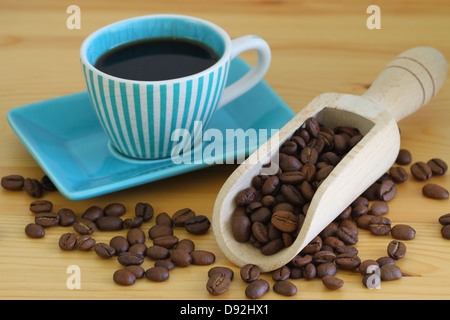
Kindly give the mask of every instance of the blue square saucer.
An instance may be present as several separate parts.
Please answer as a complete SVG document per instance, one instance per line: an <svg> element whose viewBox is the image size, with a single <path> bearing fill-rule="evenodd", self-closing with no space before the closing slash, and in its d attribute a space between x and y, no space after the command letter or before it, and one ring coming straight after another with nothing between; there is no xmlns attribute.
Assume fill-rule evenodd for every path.
<svg viewBox="0 0 450 320"><path fill-rule="evenodd" d="M12 109L8 114L8 120L14 131L31 154L62 194L70 200L86 199L203 168L209 165L219 163L229 163L230 159L242 159L258 148L266 139L251 139L244 146L229 148L223 146L223 154L211 155L199 162L195 156L191 157L192 161L185 161L176 165L171 158L154 160L141 160L131 159L121 155L111 146L90 103L88 95L85 91ZM207 129L218 129L225 138L227 130L267 129L267 140L273 129L281 129L295 114L263 80L259 84L245 94L217 111L211 120ZM247 72L250 68L246 62L239 58L235 58L230 65L228 81L233 82ZM203 141L202 150L211 143ZM195 148L192 153L196 153Z"/></svg>

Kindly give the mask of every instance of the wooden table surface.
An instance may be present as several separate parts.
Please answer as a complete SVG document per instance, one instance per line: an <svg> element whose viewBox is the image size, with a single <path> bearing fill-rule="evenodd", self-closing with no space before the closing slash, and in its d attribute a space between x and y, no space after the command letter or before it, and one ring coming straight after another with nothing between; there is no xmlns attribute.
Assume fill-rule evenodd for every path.
<svg viewBox="0 0 450 320"><path fill-rule="evenodd" d="M232 38L247 34L256 34L267 40L272 50L272 64L264 79L296 113L318 94L325 92L363 94L384 65L401 52L415 46L433 46L450 59L450 3L444 0L424 1L376 1L381 10L381 30L367 29L367 8L373 2L352 0L305 1L225 0L108 1L2 0L0 4L0 176L20 174L26 177L40 178L44 173L9 126L5 117L8 111L19 106L85 90L78 55L82 40L93 31L115 21L144 14L173 13L192 15L212 21L227 30ZM236 275L228 292L218 297L210 296L205 289L209 266L193 266L173 269L168 282L156 283L143 278L130 287L121 287L113 282L112 275L120 266L117 260L102 260L93 252L63 252L57 245L60 235L70 229L59 227L47 229L44 239L29 239L24 232L24 227L35 219L28 209L33 199L25 193L0 190L0 299L244 299L245 284L239 277L239 268L232 265L219 250L212 231L202 236L193 236L181 229L174 230L177 237L194 239L198 249L210 250L216 254L216 264L232 267ZM361 276L354 272L337 272L346 284L336 292L325 289L320 280L293 280L299 290L296 296L288 298L278 295L271 289L264 299L445 299L450 298L450 241L441 237L438 217L450 212L449 200L430 200L420 194L423 183L411 179L398 186L397 197L389 203L390 209L388 216L393 224L404 223L413 226L417 232L416 239L407 242L407 256L397 263L407 276L398 281L383 282L380 289L369 290L361 284ZM129 211L124 217L132 217L135 202L149 202L155 207L155 214L164 211L172 214L179 209L189 207L197 213L211 216L217 192L237 165L220 165L87 200L70 201L57 192L45 194L44 198L53 202L55 209L71 208L79 215L92 204L104 206L112 202L123 202ZM426 161L437 156L450 164L450 83L447 79L442 89L428 105L399 123L402 135L402 147L412 151L414 161ZM390 236L376 237L361 229L357 249L362 260L385 256ZM66 25L67 8L72 2L81 8L81 29L69 30ZM66 283L69 276L67 269L72 264L81 269L81 289L69 289ZM450 189L450 178L448 174L429 180ZM96 241L107 242L114 235L107 232L95 232ZM142 226L145 231L155 223L153 219ZM244 56L250 63L256 59L251 53ZM147 259L142 267L147 268L154 263ZM273 284L269 273L262 276ZM114 234L125 234L125 230Z"/></svg>

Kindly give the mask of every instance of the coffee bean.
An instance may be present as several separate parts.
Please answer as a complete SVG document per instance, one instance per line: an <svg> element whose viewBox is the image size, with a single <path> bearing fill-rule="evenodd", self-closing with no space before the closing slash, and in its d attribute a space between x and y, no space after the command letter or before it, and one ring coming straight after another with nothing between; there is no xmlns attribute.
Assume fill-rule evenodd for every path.
<svg viewBox="0 0 450 320"><path fill-rule="evenodd" d="M398 224L391 228L391 234L394 239L401 240L411 240L415 238L416 231L410 226L408 225L402 224Z"/></svg>
<svg viewBox="0 0 450 320"><path fill-rule="evenodd" d="M387 249L388 256L395 260L398 260L404 257L406 253L406 245L400 241L394 240L389 243Z"/></svg>
<svg viewBox="0 0 450 320"><path fill-rule="evenodd" d="M126 237L130 245L131 246L135 244L141 244L145 242L145 234L141 229L137 228L132 228L127 232L127 236Z"/></svg>
<svg viewBox="0 0 450 320"><path fill-rule="evenodd" d="M320 126L319 123L316 118L312 117L309 117L305 122L305 128L310 135L312 137L313 137L317 138L319 134L320 130Z"/></svg>
<svg viewBox="0 0 450 320"><path fill-rule="evenodd" d="M138 243L133 245L128 248L128 252L136 253L144 256L146 255L147 247L144 243Z"/></svg>
<svg viewBox="0 0 450 320"><path fill-rule="evenodd" d="M332 262L335 260L336 256L332 251L320 251L316 253L315 253L312 258L315 265L327 262Z"/></svg>
<svg viewBox="0 0 450 320"><path fill-rule="evenodd" d="M385 235L389 233L391 229L391 222L388 218L380 216L374 216L370 221L369 226L369 230L372 234L377 235Z"/></svg>
<svg viewBox="0 0 450 320"><path fill-rule="evenodd" d="M45 175L41 178L40 183L41 185L44 190L52 192L57 190L57 189L53 183L47 175Z"/></svg>
<svg viewBox="0 0 450 320"><path fill-rule="evenodd" d="M85 234L87 235L83 235L77 238L77 240L76 244L77 248L83 251L88 251L92 249L95 245L96 243L95 239L90 236L91 235Z"/></svg>
<svg viewBox="0 0 450 320"><path fill-rule="evenodd" d="M189 239L182 239L177 243L176 248L185 250L186 252L190 253L195 250L195 245L193 241Z"/></svg>
<svg viewBox="0 0 450 320"><path fill-rule="evenodd" d="M265 294L267 293L269 289L269 285L267 281L263 279L257 279L249 284L246 289L245 292L246 297L250 299L256 299L260 298Z"/></svg>
<svg viewBox="0 0 450 320"><path fill-rule="evenodd" d="M400 149L397 157L395 162L398 164L402 165L406 165L411 163L412 157L410 151L406 149Z"/></svg>
<svg viewBox="0 0 450 320"><path fill-rule="evenodd" d="M161 212L156 216L155 223L158 225L164 225L170 227L174 226L171 218L166 212Z"/></svg>
<svg viewBox="0 0 450 320"><path fill-rule="evenodd" d="M416 179L421 181L428 180L432 175L432 171L430 167L430 166L423 162L419 161L410 166L410 170L413 175Z"/></svg>
<svg viewBox="0 0 450 320"><path fill-rule="evenodd" d="M185 208L180 210L179 210L173 214L172 219L174 226L179 227L184 227L185 223L186 220L196 215L196 213L190 209L189 208ZM252 201L248 200L251 198L249 194L247 200L248 201L253 202L254 197L253 195Z"/></svg>
<svg viewBox="0 0 450 320"><path fill-rule="evenodd" d="M335 264L341 269L346 270L354 270L358 268L361 262L360 258L355 254L349 253L343 253L345 254L340 254L336 256L335 260Z"/></svg>
<svg viewBox="0 0 450 320"><path fill-rule="evenodd" d="M60 248L65 251L69 251L73 250L76 246L77 242L77 235L74 233L64 233L60 238L58 243Z"/></svg>
<svg viewBox="0 0 450 320"><path fill-rule="evenodd" d="M297 292L297 287L291 282L287 280L283 280L281 281L277 281L273 286L273 290L277 293L284 296L292 296L296 294Z"/></svg>
<svg viewBox="0 0 450 320"><path fill-rule="evenodd" d="M144 277L145 275L145 271L142 267L135 265L130 265L125 268L125 270L129 271L135 275L136 279L140 279Z"/></svg>
<svg viewBox="0 0 450 320"><path fill-rule="evenodd" d="M304 181L306 178L305 174L299 171L292 171L288 172L284 172L280 175L279 179L282 183L291 184L295 185L300 183ZM263 193L265 194L264 191L263 189ZM273 192L269 193L272 194L272 193Z"/></svg>
<svg viewBox="0 0 450 320"><path fill-rule="evenodd" d="M171 260L178 266L182 267L186 267L190 265L192 261L192 258L190 254L184 250L182 249L175 249L171 251L170 256Z"/></svg>
<svg viewBox="0 0 450 320"><path fill-rule="evenodd" d="M125 266L134 265L141 265L144 261L144 256L142 255L130 252L123 252L118 255L118 262L123 265Z"/></svg>
<svg viewBox="0 0 450 320"><path fill-rule="evenodd" d="M185 224L185 228L189 233L197 235L205 234L209 229L211 224L209 218L203 215L196 215L196 216L186 219Z"/></svg>
<svg viewBox="0 0 450 320"><path fill-rule="evenodd" d="M45 236L45 232L44 228L40 225L35 223L30 223L25 227L25 231L26 235L32 238L41 238Z"/></svg>
<svg viewBox="0 0 450 320"><path fill-rule="evenodd" d="M372 274L374 273L376 269L380 267L377 261L370 259L369 259L360 263L359 268L358 268L361 275Z"/></svg>
<svg viewBox="0 0 450 320"><path fill-rule="evenodd" d="M231 283L231 279L229 275L226 273L218 272L214 272L209 278L207 283L206 286L207 292L215 296L221 295L229 289Z"/></svg>
<svg viewBox="0 0 450 320"><path fill-rule="evenodd" d="M104 212L103 209L98 206L92 206L85 210L86 211L82 214L82 218L85 219L90 220L94 222L99 219L99 218L104 216Z"/></svg>
<svg viewBox="0 0 450 320"><path fill-rule="evenodd" d="M296 155L298 147L297 143L293 141L286 141L281 145L280 149L280 152L290 155Z"/></svg>
<svg viewBox="0 0 450 320"><path fill-rule="evenodd" d="M151 227L148 232L149 238L153 240L154 239L164 236L171 235L173 235L173 229L170 227L163 225L155 225Z"/></svg>
<svg viewBox="0 0 450 320"><path fill-rule="evenodd" d="M344 285L344 281L334 276L325 276L322 278L322 282L327 289L332 290L336 290L340 288Z"/></svg>
<svg viewBox="0 0 450 320"><path fill-rule="evenodd" d="M386 256L385 257L381 257L376 260L380 268L385 265L394 264L395 264L395 262L393 258Z"/></svg>
<svg viewBox="0 0 450 320"><path fill-rule="evenodd" d="M115 217L119 217L125 214L126 213L126 209L124 205L120 203L112 203L110 204L109 204L103 209L105 216Z"/></svg>
<svg viewBox="0 0 450 320"><path fill-rule="evenodd" d="M114 247L111 246L105 243L96 243L94 246L94 250L97 254L99 256L104 259L108 259L115 255L116 253Z"/></svg>
<svg viewBox="0 0 450 320"><path fill-rule="evenodd" d="M248 187L238 193L235 199L236 204L239 206L245 206L251 203L255 200L257 193L256 189L253 187ZM191 210L187 208L185 208L175 213L173 218L172 219L178 218L178 216L188 214L190 218L191 214L193 213L187 213L192 211Z"/></svg>
<svg viewBox="0 0 450 320"><path fill-rule="evenodd" d="M170 257L170 253L169 249L166 248L158 245L152 245L154 246L149 246L146 251L146 257L147 255L150 259L157 260L166 259Z"/></svg>
<svg viewBox="0 0 450 320"><path fill-rule="evenodd" d="M120 285L125 286L129 286L134 284L136 280L136 276L131 272L130 271L125 269L115 271L113 278L114 282Z"/></svg>
<svg viewBox="0 0 450 320"><path fill-rule="evenodd" d="M307 255L301 256L302 255L298 255L291 260L292 264L297 267L303 267L307 265L307 264L312 262L312 257L311 255Z"/></svg>
<svg viewBox="0 0 450 320"><path fill-rule="evenodd" d="M378 194L379 200L388 201L392 200L395 196L397 190L394 182L393 181L389 179L384 181L379 185L378 190Z"/></svg>
<svg viewBox="0 0 450 320"><path fill-rule="evenodd" d="M167 236L163 236L153 239L153 244L156 245L162 246L166 248L170 249L176 246L179 240L178 237L177 237L173 235L165 235Z"/></svg>
<svg viewBox="0 0 450 320"><path fill-rule="evenodd" d="M261 191L263 195L271 195L275 193L277 191L280 184L280 179L278 176L274 175L274 176L269 177L264 183L262 186Z"/></svg>
<svg viewBox="0 0 450 320"><path fill-rule="evenodd" d="M349 245L353 245L357 243L358 241L358 237L355 233L353 229L348 227L339 227L336 231L336 236L346 244Z"/></svg>
<svg viewBox="0 0 450 320"><path fill-rule="evenodd" d="M402 278L402 273L400 269L397 265L393 264L389 264L382 266L380 269L381 280L384 281L389 281L396 280Z"/></svg>
<svg viewBox="0 0 450 320"><path fill-rule="evenodd" d="M327 275L333 276L334 275L337 273L337 267L335 263L333 262L327 262L319 264L316 268L316 275L318 278L322 278Z"/></svg>
<svg viewBox="0 0 450 320"><path fill-rule="evenodd" d="M129 229L136 228L140 228L142 225L144 221L145 220L141 217L136 217L132 218L127 218L124 220L123 221L123 227Z"/></svg>
<svg viewBox="0 0 450 320"><path fill-rule="evenodd" d="M53 203L47 200L35 200L37 201L33 201L30 205L30 211L34 213L47 213L52 211L53 207Z"/></svg>
<svg viewBox="0 0 450 320"><path fill-rule="evenodd" d="M59 217L57 214L53 213L38 213L35 217L35 223L45 228L54 226L58 225L59 221Z"/></svg>
<svg viewBox="0 0 450 320"><path fill-rule="evenodd" d="M290 271L289 267L285 266L283 266L277 269L272 272L272 279L276 281L280 281L288 279L290 275Z"/></svg>
<svg viewBox="0 0 450 320"><path fill-rule="evenodd" d="M64 209L60 209L57 214L59 217L59 225L66 227L67 226L72 226L73 224L76 220L76 215L73 211L73 210L66 208L62 208Z"/></svg>
<svg viewBox="0 0 450 320"><path fill-rule="evenodd" d="M229 280L233 280L234 276L234 274L233 270L227 267L219 266L217 266L212 268L208 271L208 275L209 279L214 273L222 273L226 275L231 279Z"/></svg>
<svg viewBox="0 0 450 320"><path fill-rule="evenodd" d="M252 224L252 234L256 239L259 243L264 244L269 242L270 241L268 232L269 228L264 224L258 221L257 221Z"/></svg>
<svg viewBox="0 0 450 320"><path fill-rule="evenodd" d="M268 223L270 220L272 215L271 210L265 207L260 207L262 208L259 208L250 214L250 218L251 222L255 222Z"/></svg>
<svg viewBox="0 0 450 320"><path fill-rule="evenodd" d="M335 167L330 165L323 168L318 171L317 171L316 175L316 179L319 181L321 181L325 180L332 171L334 168Z"/></svg>
<svg viewBox="0 0 450 320"><path fill-rule="evenodd" d="M10 175L2 177L1 184L4 189L12 191L18 191L23 189L25 179L20 175Z"/></svg>
<svg viewBox="0 0 450 320"><path fill-rule="evenodd" d="M24 181L23 189L24 187L24 189L31 197L38 198L42 197L43 193L42 187L39 181L35 179L27 178Z"/></svg>
<svg viewBox="0 0 450 320"><path fill-rule="evenodd" d="M302 249L301 254L306 255L312 254L310 255L312 255L321 250L323 243L322 239L318 236L317 236L312 240Z"/></svg>
<svg viewBox="0 0 450 320"><path fill-rule="evenodd" d="M141 217L145 222L150 220L153 216L154 212L153 206L152 206L148 203L144 203L140 202L136 204L135 209L135 216L137 217Z"/></svg>
<svg viewBox="0 0 450 320"><path fill-rule="evenodd" d="M442 227L441 232L442 237L446 239L450 239L450 225L446 225Z"/></svg>
<svg viewBox="0 0 450 320"><path fill-rule="evenodd" d="M363 276L362 282L364 286L370 289L376 288L380 288L381 280L380 276L378 274L374 273L372 274L368 274Z"/></svg>
<svg viewBox="0 0 450 320"><path fill-rule="evenodd" d="M422 189L422 192L426 197L434 199L446 199L450 196L448 190L443 187L436 184L431 183L427 183Z"/></svg>
<svg viewBox="0 0 450 320"><path fill-rule="evenodd" d="M115 231L122 230L123 228L123 221L120 217L114 216L103 216L99 218L98 218L95 223L98 228L99 229L103 231Z"/></svg>
<svg viewBox="0 0 450 320"><path fill-rule="evenodd" d="M447 171L448 167L446 163L442 160L438 158L434 158L430 160L427 163L431 170L433 175L439 176L440 175L444 175Z"/></svg>
<svg viewBox="0 0 450 320"><path fill-rule="evenodd" d="M402 167L391 167L389 171L390 179L396 183L400 183L405 182L408 178L409 176L406 170Z"/></svg>
<svg viewBox="0 0 450 320"><path fill-rule="evenodd" d="M311 164L315 164L317 162L319 155L316 149L310 147L306 147L301 151L300 155L300 159L303 164L307 164L307 163Z"/></svg>
<svg viewBox="0 0 450 320"><path fill-rule="evenodd" d="M441 225L446 226L444 225L449 225L450 223L450 213L447 214L443 215L442 215L438 220Z"/></svg>
<svg viewBox="0 0 450 320"><path fill-rule="evenodd" d="M256 265L252 264L246 264L240 269L240 273L241 279L245 282L249 283L254 281L258 279L261 273L261 269Z"/></svg>
<svg viewBox="0 0 450 320"><path fill-rule="evenodd" d="M190 254L192 258L192 262L191 263L195 265L209 265L215 262L216 257L215 256L212 252L204 250L195 250L190 253Z"/></svg>
<svg viewBox="0 0 450 320"><path fill-rule="evenodd" d="M247 242L250 236L251 232L252 224L250 220L247 216L233 216L232 221L231 229L235 240L241 243Z"/></svg>
<svg viewBox="0 0 450 320"><path fill-rule="evenodd" d="M328 236L330 237L326 237L323 241L323 244L321 250L326 251L334 251L337 247L345 245L345 243L341 240L338 238L334 236ZM327 246L331 248L332 249L326 250L325 250ZM336 233L337 231L339 229L336 229Z"/></svg>
<svg viewBox="0 0 450 320"><path fill-rule="evenodd" d="M388 204L385 201L377 200L373 202L368 213L368 214L377 216L386 214L389 212L389 208Z"/></svg>
<svg viewBox="0 0 450 320"><path fill-rule="evenodd" d="M84 218L77 220L73 223L73 228L79 233L83 235L90 234L91 234L95 231L96 227L95 223L87 219L82 219Z"/></svg>
<svg viewBox="0 0 450 320"><path fill-rule="evenodd" d="M370 215L366 214L368 215L363 215L358 218L357 221L357 226L362 229L368 230L369 228L370 222L372 218L372 215Z"/></svg>
<svg viewBox="0 0 450 320"><path fill-rule="evenodd" d="M296 230L297 228L298 218L293 213L286 211L278 211L273 214L271 220L272 225L274 226L278 229L283 232L292 232Z"/></svg>
<svg viewBox="0 0 450 320"><path fill-rule="evenodd" d="M170 259L162 259L156 260L154 266L157 267L161 267L165 268L169 271L175 268L175 264Z"/></svg>
<svg viewBox="0 0 450 320"><path fill-rule="evenodd" d="M300 171L303 165L296 157L292 156L285 156L280 162L280 167L283 172Z"/></svg>
<svg viewBox="0 0 450 320"><path fill-rule="evenodd" d="M271 241L260 248L260 252L264 255L271 255L276 253L283 249L284 245L282 239L278 238Z"/></svg>
<svg viewBox="0 0 450 320"><path fill-rule="evenodd" d="M317 270L314 264L313 263L309 263L303 268L303 272L302 275L305 280L311 280L315 278L317 274Z"/></svg>
<svg viewBox="0 0 450 320"><path fill-rule="evenodd" d="M125 237L121 236L116 236L110 239L109 245L110 245L115 248L116 254L117 255L121 254L120 253L128 251L129 247L129 243L127 239Z"/></svg>
<svg viewBox="0 0 450 320"><path fill-rule="evenodd" d="M162 267L153 267L146 270L145 274L146 278L153 281L158 282L166 281L169 277L170 276L169 272L166 268Z"/></svg>

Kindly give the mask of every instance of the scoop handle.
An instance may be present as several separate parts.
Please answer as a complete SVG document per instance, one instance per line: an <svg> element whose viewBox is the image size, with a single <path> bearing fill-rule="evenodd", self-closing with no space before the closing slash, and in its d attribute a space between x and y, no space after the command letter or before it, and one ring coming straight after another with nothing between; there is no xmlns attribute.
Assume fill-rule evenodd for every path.
<svg viewBox="0 0 450 320"><path fill-rule="evenodd" d="M375 102L391 112L395 120L398 121L414 112L429 102L436 94L443 84L447 74L447 63L445 58L441 52L431 47L416 47L403 52L391 61L381 72L363 96Z"/></svg>

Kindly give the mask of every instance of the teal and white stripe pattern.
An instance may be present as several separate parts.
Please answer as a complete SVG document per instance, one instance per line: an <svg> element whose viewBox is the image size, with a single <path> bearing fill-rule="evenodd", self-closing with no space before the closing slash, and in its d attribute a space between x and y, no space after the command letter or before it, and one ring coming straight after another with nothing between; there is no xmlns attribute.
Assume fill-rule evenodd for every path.
<svg viewBox="0 0 450 320"><path fill-rule="evenodd" d="M148 159L169 157L174 143L171 139L171 134L176 129L184 128L193 133L195 121L202 121L203 129L206 127L214 112L217 105L227 77L229 63L227 62L211 72L198 77L176 82L162 83L142 83L122 82L115 79L111 79L82 64L83 72L91 102L110 141L119 152L130 157Z"/></svg>
<svg viewBox="0 0 450 320"><path fill-rule="evenodd" d="M175 15L154 15L127 19L102 28L90 35L83 43L80 50L82 68L91 102L110 141L120 153L135 158L149 159L169 157L173 146L176 142L171 141L171 133L176 129L187 129L192 134L195 121L202 121L202 127L206 127L217 106L227 78L230 56L231 41L225 31L206 21L190 17ZM102 73L94 67L96 61L104 53L121 44L152 37L177 37L199 41L211 47L221 57L215 65L199 74L172 80L147 82L122 79Z"/></svg>

